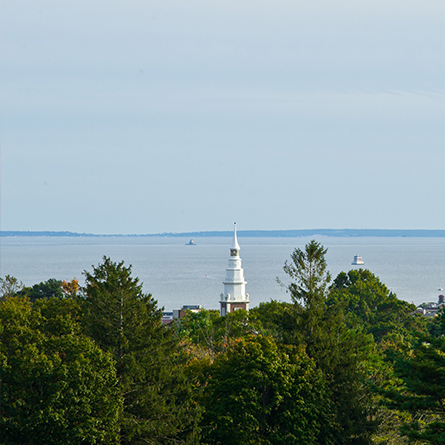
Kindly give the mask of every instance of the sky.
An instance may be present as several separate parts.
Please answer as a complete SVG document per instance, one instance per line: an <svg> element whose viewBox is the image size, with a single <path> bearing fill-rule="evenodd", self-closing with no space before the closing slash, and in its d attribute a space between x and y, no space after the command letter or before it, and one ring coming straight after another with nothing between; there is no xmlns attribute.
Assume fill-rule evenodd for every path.
<svg viewBox="0 0 445 445"><path fill-rule="evenodd" d="M444 229L445 214L444 197L445 136L445 2L441 0L152 0L0 0L0 114L1 230L66 231L104 234L139 234L232 229L235 220L239 230L267 230L327 228Z"/></svg>

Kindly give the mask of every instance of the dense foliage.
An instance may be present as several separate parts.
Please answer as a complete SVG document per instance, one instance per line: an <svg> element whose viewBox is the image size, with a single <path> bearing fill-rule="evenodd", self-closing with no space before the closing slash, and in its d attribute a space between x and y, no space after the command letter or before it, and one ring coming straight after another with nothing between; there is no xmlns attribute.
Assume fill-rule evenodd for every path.
<svg viewBox="0 0 445 445"><path fill-rule="evenodd" d="M406 334L410 332L423 331L425 327L425 318L419 315L413 316L416 307L412 304L399 299L373 274L368 270L361 269L357 270L353 269L347 273L341 272L336 278L332 286L328 301L328 305L342 304L348 326L361 325L368 332L373 334L375 340L379 342L387 335L391 333L397 333Z"/></svg>
<svg viewBox="0 0 445 445"><path fill-rule="evenodd" d="M308 445L317 443L321 431L330 420L329 398L326 383L321 372L317 370L314 362L301 350L294 348L280 348L270 337L254 336L250 336L236 340L226 352L217 356L214 362L203 371L204 388L202 402L205 408L205 414L203 422L204 436L206 443L231 445L248 444L257 445L294 444Z"/></svg>
<svg viewBox="0 0 445 445"><path fill-rule="evenodd" d="M112 357L101 349L90 339L81 334L79 327L69 316L59 314L54 318L47 318L25 298L7 298L0 306L0 436L0 442L6 444L108 444L117 443L119 426L118 419L121 408L121 399L116 387L117 379Z"/></svg>
<svg viewBox="0 0 445 445"><path fill-rule="evenodd" d="M368 444L375 429L375 425L372 419L372 406L370 389L366 384L371 370L369 366L373 359L374 349L372 338L365 334L360 327L352 328L347 326L341 304L328 304L328 284L330 280L325 258L326 250L318 242L312 241L302 250L297 248L292 255L292 262L286 263L284 269L293 281L287 287L294 303L290 310L286 311L283 338L286 343L305 346L306 353L312 358L323 373L328 383L335 416L335 429L327 434L328 439L334 439L334 443L353 444Z"/></svg>
<svg viewBox="0 0 445 445"><path fill-rule="evenodd" d="M143 292L141 282L131 274L131 267L104 257L102 263L85 272L85 286L79 289L78 280L62 281L51 279L27 288L11 275L0 280L0 445L77 444L143 444L272 445L279 444L350 445L424 443L445 444L445 336L445 310L427 324L424 317L413 314L414 307L399 299L370 271L361 269L340 273L332 282L326 263L326 249L314 240L301 249L295 249L284 268L289 278L289 283L281 283L289 293L292 302L268 301L248 311L239 310L221 317L218 311L187 312L183 318L168 325L161 324L162 312L151 295Z"/></svg>
<svg viewBox="0 0 445 445"><path fill-rule="evenodd" d="M194 438L196 422L199 418L199 409L195 408L190 396L190 390L185 377L184 370L187 358L185 348L181 346L173 329L166 329L161 323L162 313L151 295L144 294L138 279L131 276L131 267L126 267L123 262L116 264L108 258L104 258L104 262L93 269L92 273L85 272L86 282L83 305L84 313L82 321L88 334L105 351L111 354L114 359L118 381L117 388L123 400L123 408L120 426L121 443L162 443L180 441L185 442Z"/></svg>

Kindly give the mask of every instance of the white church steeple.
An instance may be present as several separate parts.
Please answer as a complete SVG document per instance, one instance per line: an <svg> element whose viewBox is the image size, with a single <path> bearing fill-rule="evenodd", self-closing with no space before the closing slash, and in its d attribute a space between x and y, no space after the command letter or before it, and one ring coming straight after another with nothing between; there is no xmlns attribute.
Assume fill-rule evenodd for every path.
<svg viewBox="0 0 445 445"><path fill-rule="evenodd" d="M241 260L239 256L240 247L237 240L236 223L234 223L234 232L232 245L230 251L229 263L226 272L226 276L223 282L224 286L224 293L221 294L220 307L221 316L225 316L226 314L238 309L249 310L249 296L245 291L244 271L241 266Z"/></svg>

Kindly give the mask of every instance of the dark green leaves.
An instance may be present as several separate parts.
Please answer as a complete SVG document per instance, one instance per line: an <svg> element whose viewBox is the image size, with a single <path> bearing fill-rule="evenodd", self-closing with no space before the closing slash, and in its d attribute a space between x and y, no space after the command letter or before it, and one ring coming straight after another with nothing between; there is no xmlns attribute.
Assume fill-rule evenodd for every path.
<svg viewBox="0 0 445 445"><path fill-rule="evenodd" d="M175 442L186 443L194 438L200 411L199 407L194 407L184 371L187 358L185 350L180 344L173 327L167 328L161 324L162 313L157 307L157 302L148 294L144 294L138 279L131 276L131 267L126 267L123 262L116 263L105 257L103 263L94 268L91 273L85 271L86 283L84 290L84 311L83 322L88 333L104 350L112 354L116 362L119 394L122 396L124 404L120 425L121 443L130 444L146 443L159 444Z"/></svg>
<svg viewBox="0 0 445 445"><path fill-rule="evenodd" d="M315 364L300 350L289 347L283 352L270 337L252 336L236 340L226 353L219 355L208 369L203 401L206 408L204 423L205 438L208 443L229 445L262 444L266 445L279 444L316 444L322 425L329 422L328 407L329 403L326 391L326 386L321 373L315 369Z"/></svg>
<svg viewBox="0 0 445 445"><path fill-rule="evenodd" d="M376 341L380 342L384 336L390 333L397 333L406 334L413 331L422 331L426 325L424 317L412 316L415 306L397 298L375 275L368 270L362 269L357 270L353 269L347 273L343 272L338 275L330 289L328 304L343 306L348 326L354 326L361 325L367 332L372 333Z"/></svg>
<svg viewBox="0 0 445 445"><path fill-rule="evenodd" d="M346 323L343 305L335 302L329 305L327 285L330 279L325 258L326 249L314 240L307 244L304 250L296 249L291 256L292 262L286 263L284 269L293 281L289 284L288 288L294 303L291 308L282 312L281 323L282 328L281 337L285 343L304 347L308 356L313 359L317 366L323 373L328 384L336 427L325 434L321 443L363 444L369 444L376 424L372 421L372 401L367 383L369 363L372 359L374 352L374 346L371 336L364 334L360 328L349 328Z"/></svg>
<svg viewBox="0 0 445 445"><path fill-rule="evenodd" d="M79 334L77 329L72 329L67 332L54 333L45 326L52 321L42 316L39 310L33 310L28 300L20 298L10 298L0 304L0 322L1 326L0 339L0 442L5 444L30 443L38 445L80 444L110 444L117 443L118 419L121 406L121 400L116 389L116 378L114 364L109 354L103 352L89 339ZM69 317L64 324L73 324Z"/></svg>
<svg viewBox="0 0 445 445"><path fill-rule="evenodd" d="M399 379L393 381L388 385L383 393L391 400L390 406L413 413L413 421L403 425L402 433L412 439L419 440L423 443L440 444L445 444L445 337L420 336L416 342L410 347L388 351L388 355L393 362L395 374Z"/></svg>

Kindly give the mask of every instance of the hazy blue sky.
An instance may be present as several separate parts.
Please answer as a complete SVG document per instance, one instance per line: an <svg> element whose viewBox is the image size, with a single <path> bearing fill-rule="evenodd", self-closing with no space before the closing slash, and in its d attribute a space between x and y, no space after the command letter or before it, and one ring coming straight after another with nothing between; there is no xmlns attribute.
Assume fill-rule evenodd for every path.
<svg viewBox="0 0 445 445"><path fill-rule="evenodd" d="M234 220L240 229L364 228L444 228L445 106L445 1L441 0L276 0L272 1L250 0L0 0L0 78L1 230L63 230L97 233L149 233L203 230L231 230Z"/></svg>

